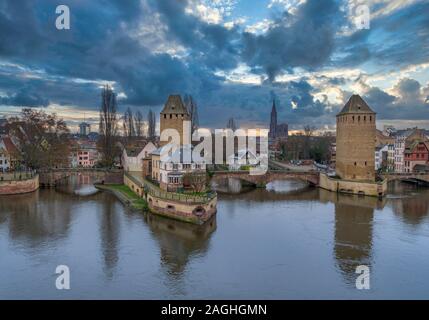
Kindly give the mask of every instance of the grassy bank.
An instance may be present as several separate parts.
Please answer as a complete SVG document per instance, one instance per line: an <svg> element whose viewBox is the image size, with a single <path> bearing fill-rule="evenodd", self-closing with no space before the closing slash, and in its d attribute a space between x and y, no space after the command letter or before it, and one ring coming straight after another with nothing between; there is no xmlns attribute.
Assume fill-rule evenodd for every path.
<svg viewBox="0 0 429 320"><path fill-rule="evenodd" d="M101 184L96 184L95 187L102 190L109 191L116 195L120 201L136 210L144 210L144 211L148 210L148 206L146 201L142 198L141 198L131 190L128 186L121 184L111 184L107 185Z"/></svg>

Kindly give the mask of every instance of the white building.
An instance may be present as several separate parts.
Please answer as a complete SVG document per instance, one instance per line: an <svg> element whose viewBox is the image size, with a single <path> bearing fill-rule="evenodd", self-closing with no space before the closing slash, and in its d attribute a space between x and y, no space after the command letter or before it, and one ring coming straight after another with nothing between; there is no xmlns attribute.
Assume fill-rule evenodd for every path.
<svg viewBox="0 0 429 320"><path fill-rule="evenodd" d="M2 144L0 139L0 172L4 172L9 171L10 167L10 158L9 154L4 146Z"/></svg>
<svg viewBox="0 0 429 320"><path fill-rule="evenodd" d="M383 162L387 162L388 154L388 146L387 144L385 145L381 145L376 147L375 152L375 170L378 170L383 168Z"/></svg>
<svg viewBox="0 0 429 320"><path fill-rule="evenodd" d="M192 156L192 147L182 146L173 151L172 150L171 145L167 145L152 152L153 166L152 164L153 172L152 177L156 179L158 176L157 180L163 190L174 192L187 187L184 181L184 176L191 173L196 174L201 173L202 180L205 179L206 167L206 161L193 161ZM162 152L162 148L166 148L171 151L167 154L163 156ZM155 160L155 157L160 160Z"/></svg>
<svg viewBox="0 0 429 320"><path fill-rule="evenodd" d="M151 142L148 142L143 148L139 147L140 148L124 148L122 158L122 163L125 171L132 171L139 172L143 171L143 160L149 158L151 153L157 149L155 145Z"/></svg>
<svg viewBox="0 0 429 320"><path fill-rule="evenodd" d="M388 145L387 162L387 168L388 172L394 172L395 170L395 148L394 144L390 144Z"/></svg>
<svg viewBox="0 0 429 320"><path fill-rule="evenodd" d="M394 159L395 165L395 172L397 173L401 173L405 172L405 166L404 155L405 147L406 135L400 135L396 137L394 146L395 160Z"/></svg>

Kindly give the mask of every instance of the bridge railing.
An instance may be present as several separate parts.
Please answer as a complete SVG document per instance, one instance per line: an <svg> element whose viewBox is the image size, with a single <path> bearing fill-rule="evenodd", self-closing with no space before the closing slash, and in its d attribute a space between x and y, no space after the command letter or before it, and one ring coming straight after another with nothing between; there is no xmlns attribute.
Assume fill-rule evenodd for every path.
<svg viewBox="0 0 429 320"><path fill-rule="evenodd" d="M169 200L178 201L187 203L200 204L206 203L216 197L216 192L212 191L208 192L204 195L193 195L182 193L168 192L159 188L159 187L145 179L141 180L137 179L132 175L126 172L125 171L125 176L138 186L144 189L146 193L158 198Z"/></svg>
<svg viewBox="0 0 429 320"><path fill-rule="evenodd" d="M121 169L101 168L95 168L87 167L89 168L80 167L78 168L62 168L42 169L38 169L37 172L39 173L43 173L62 172L120 172L124 171Z"/></svg>
<svg viewBox="0 0 429 320"><path fill-rule="evenodd" d="M294 171L287 169L277 169L275 170L269 170L265 173L284 173L294 175L299 175L316 174L319 172L315 170L305 171ZM211 171L210 173L215 175L218 174L238 174L236 175L245 174L250 174L249 171L245 170L230 170L232 171L224 170L220 170L216 171Z"/></svg>
<svg viewBox="0 0 429 320"><path fill-rule="evenodd" d="M0 173L0 181L11 181L26 180L31 179L37 175L38 174L34 171L16 171L12 172L4 172Z"/></svg>

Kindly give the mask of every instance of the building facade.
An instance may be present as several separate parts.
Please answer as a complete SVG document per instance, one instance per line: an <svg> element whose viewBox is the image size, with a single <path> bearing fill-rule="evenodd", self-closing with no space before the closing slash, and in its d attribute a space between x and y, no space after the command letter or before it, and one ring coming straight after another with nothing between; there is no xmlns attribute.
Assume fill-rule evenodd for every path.
<svg viewBox="0 0 429 320"><path fill-rule="evenodd" d="M149 172L149 169L144 170L144 165L146 161L145 160L149 161L151 153L157 149L155 145L151 142L147 142L144 146L136 147L128 147L124 148L122 156L122 164L125 171L141 172L145 171L142 176L146 176Z"/></svg>
<svg viewBox="0 0 429 320"><path fill-rule="evenodd" d="M404 156L405 146L406 136L404 135L399 135L395 137L394 150L395 156L394 162L395 170L393 170L397 173L404 173L405 171L405 163Z"/></svg>
<svg viewBox="0 0 429 320"><path fill-rule="evenodd" d="M375 166L374 155L376 136L376 114L359 95L353 95L346 104L342 110L337 116L336 165L336 173L342 179L360 181L375 181Z"/></svg>
<svg viewBox="0 0 429 320"><path fill-rule="evenodd" d="M6 149L1 146L0 147L0 172L6 172L10 170L10 158L9 154Z"/></svg>
<svg viewBox="0 0 429 320"><path fill-rule="evenodd" d="M91 128L89 123L83 122L79 124L79 134L82 136L87 136L90 132L90 128Z"/></svg>
<svg viewBox="0 0 429 320"><path fill-rule="evenodd" d="M415 165L425 165L429 163L429 143L422 141L417 140L406 145L405 152L404 151L405 172L409 173L414 172Z"/></svg>
<svg viewBox="0 0 429 320"><path fill-rule="evenodd" d="M0 171L4 172L7 171L12 171L16 170L20 167L22 158L19 150L13 141L9 136L4 136L0 138Z"/></svg>
<svg viewBox="0 0 429 320"><path fill-rule="evenodd" d="M387 171L388 161L388 149L389 145L385 144L387 145L380 145L375 148L375 170L380 170Z"/></svg>

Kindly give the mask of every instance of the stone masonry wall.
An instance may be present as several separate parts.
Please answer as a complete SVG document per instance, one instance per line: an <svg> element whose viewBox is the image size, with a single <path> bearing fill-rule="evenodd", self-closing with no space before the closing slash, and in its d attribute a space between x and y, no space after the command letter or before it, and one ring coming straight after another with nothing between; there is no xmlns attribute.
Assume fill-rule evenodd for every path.
<svg viewBox="0 0 429 320"><path fill-rule="evenodd" d="M375 159L376 119L374 114L350 113L337 116L337 130L336 153L336 169L337 175L344 179L366 181L375 181Z"/></svg>
<svg viewBox="0 0 429 320"><path fill-rule="evenodd" d="M20 194L32 192L38 189L39 187L39 177L37 174L36 176L30 179L25 180L7 181L0 181L0 195L5 195Z"/></svg>

